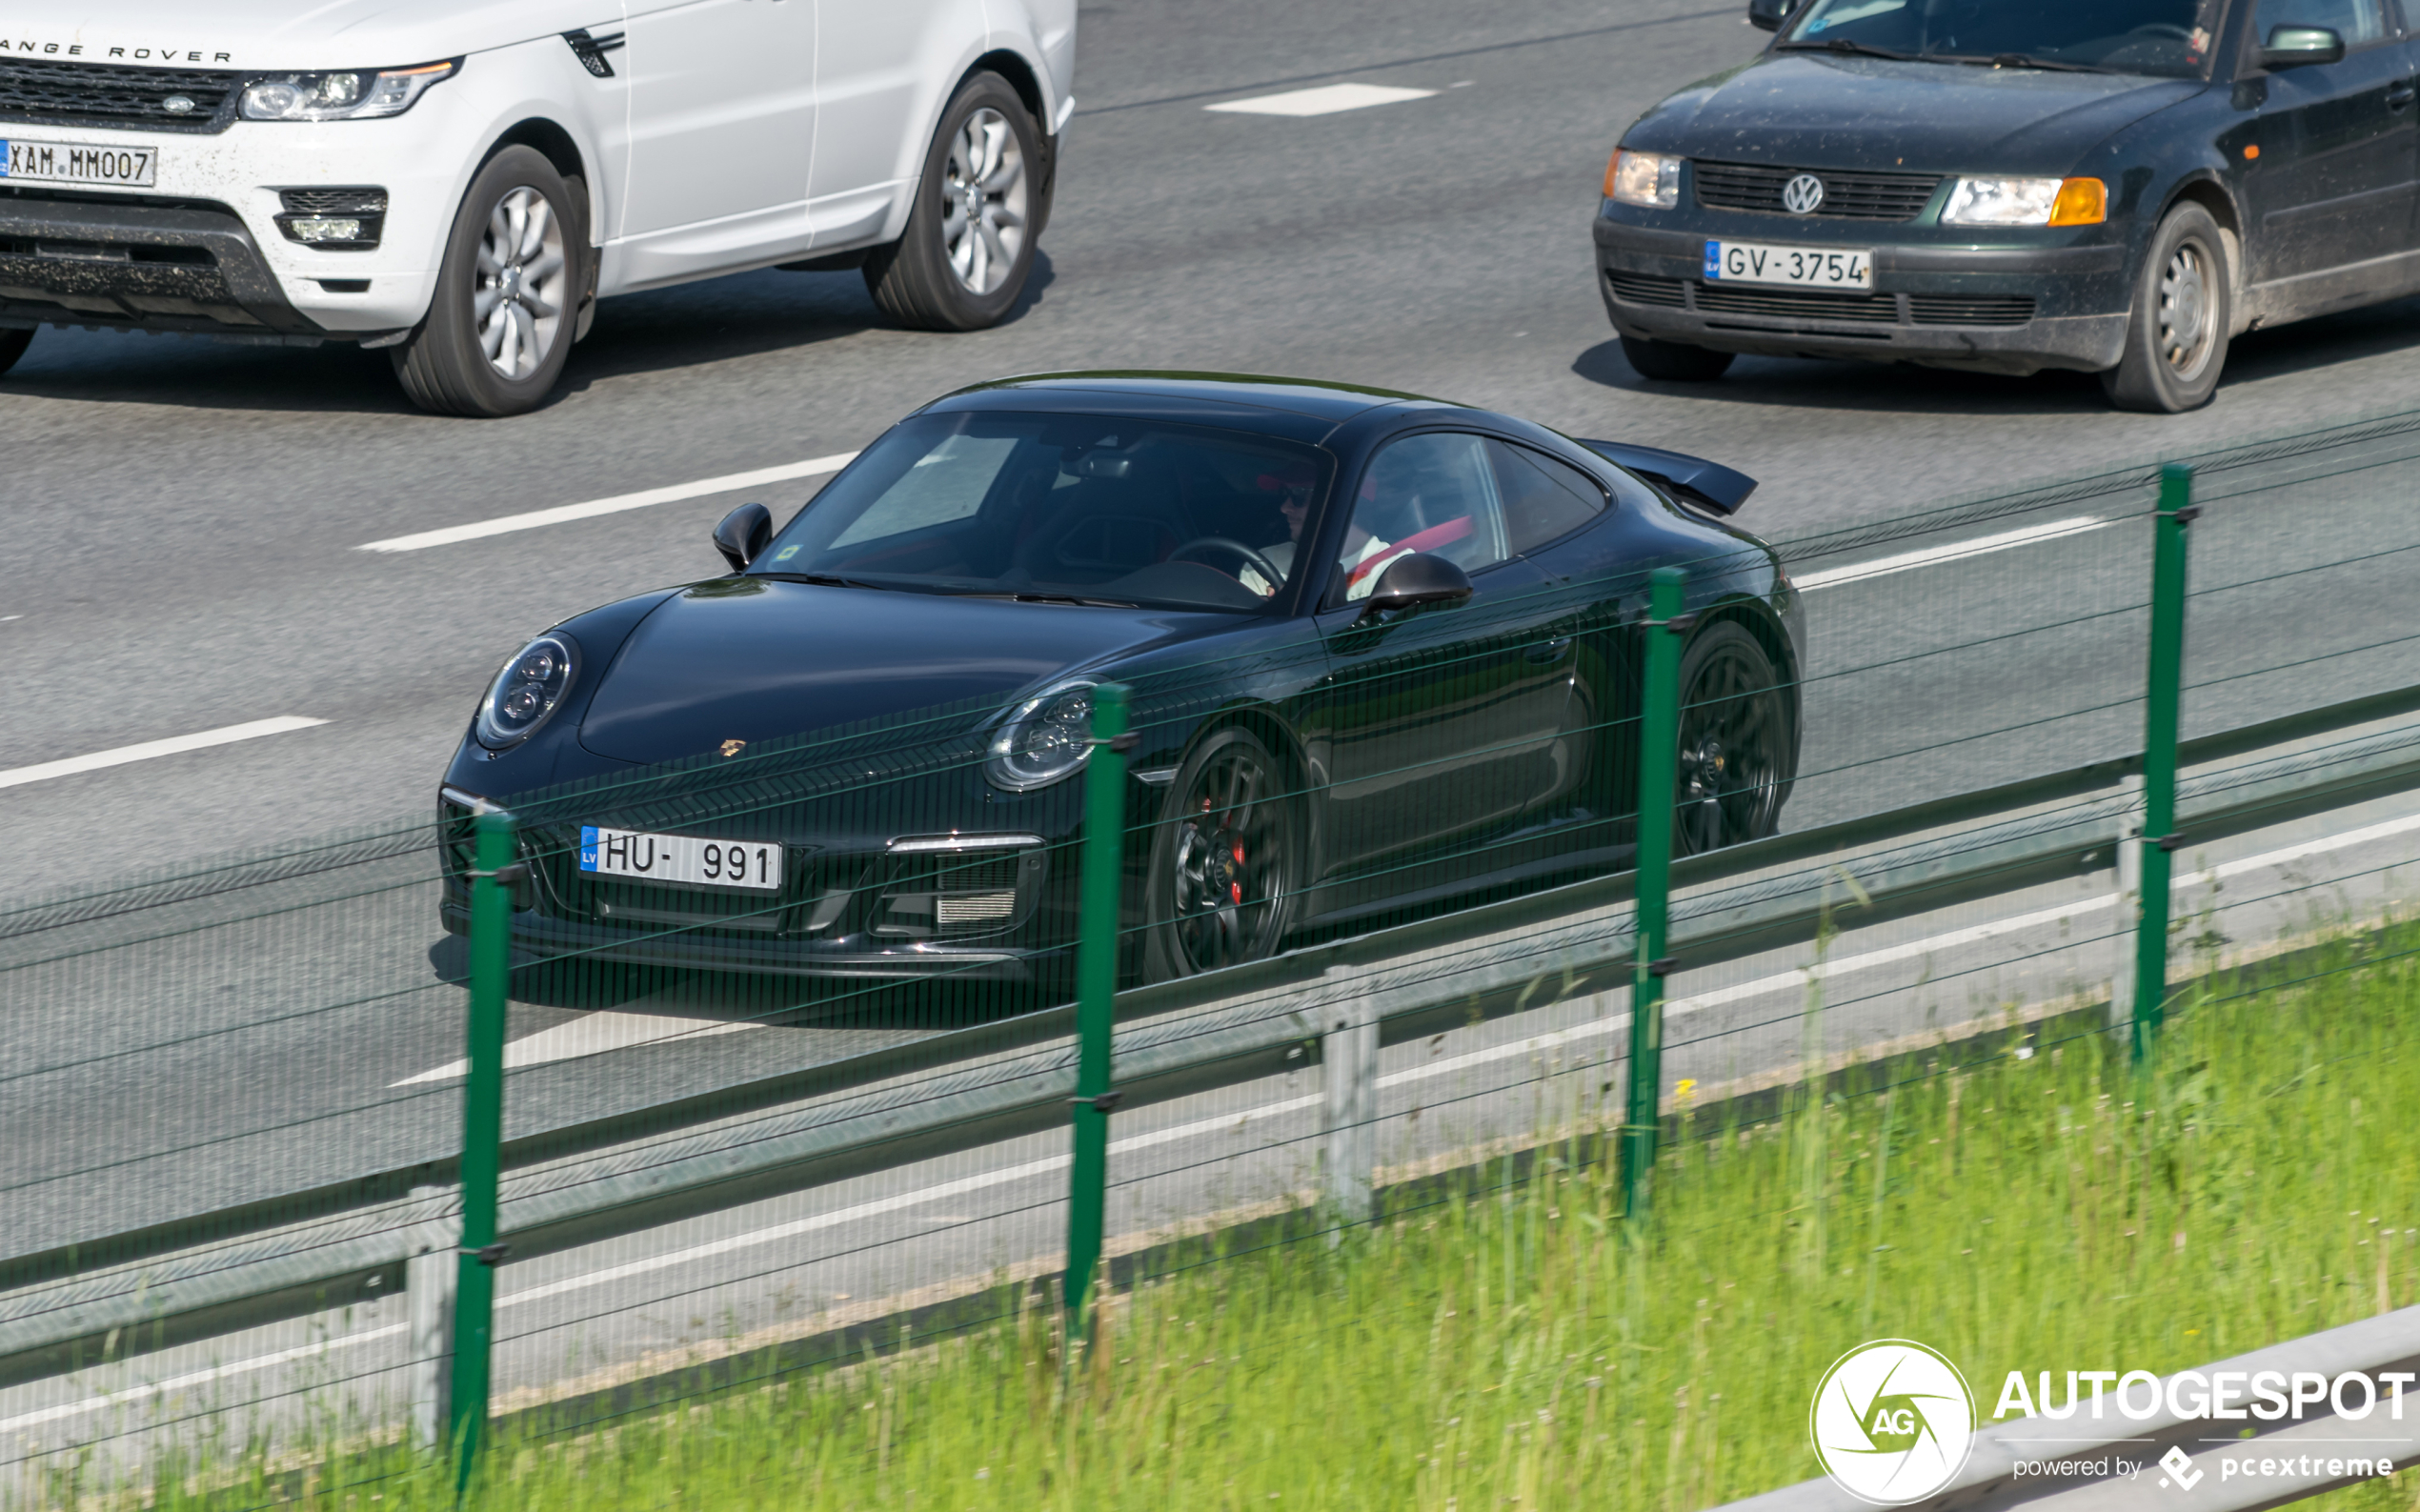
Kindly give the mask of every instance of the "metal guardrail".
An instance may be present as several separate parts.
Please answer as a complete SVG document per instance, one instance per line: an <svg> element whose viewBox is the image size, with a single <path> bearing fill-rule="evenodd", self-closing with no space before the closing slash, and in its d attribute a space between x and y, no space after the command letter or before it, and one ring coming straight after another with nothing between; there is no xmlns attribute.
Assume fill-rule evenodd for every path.
<svg viewBox="0 0 2420 1512"><path fill-rule="evenodd" d="M1076 1072L1072 1008L1055 1008L507 1142L500 1236L521 1260L883 1169L1064 1126ZM1118 995L1117 1081L1129 1108L1259 1079L1316 1062L1331 1031L1374 1023L1384 1044L1537 1008L1627 978L1631 952L1625 872L1297 950L1270 960ZM413 1254L454 1247L454 1160L444 1159L13 1260L0 1268L0 1385L45 1378L112 1357L154 1350L393 1293ZM1675 904L1670 950L1681 970L1704 967L1813 937L1837 901L1831 868L1770 875L1802 862L1849 857L1866 897L1861 925L2113 867L2131 807L2124 797L2071 801L2120 787L2141 761L2129 755L2017 783L1678 860L1675 886L1710 890ZM2191 843L2420 786L2420 726L2203 776L2184 784L2179 830ZM2186 742L2182 761L2199 766L2420 710L2417 687ZM1956 824L2040 809L1980 831L1923 838ZM928 1069L943 1045L950 1066Z"/></svg>

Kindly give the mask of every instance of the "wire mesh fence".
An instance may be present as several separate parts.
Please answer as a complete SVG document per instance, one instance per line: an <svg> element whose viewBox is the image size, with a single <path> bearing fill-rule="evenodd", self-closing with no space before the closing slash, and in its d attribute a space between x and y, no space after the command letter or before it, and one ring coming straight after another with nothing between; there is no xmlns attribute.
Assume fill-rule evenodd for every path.
<svg viewBox="0 0 2420 1512"><path fill-rule="evenodd" d="M509 795L448 789L436 819L0 913L13 1258L0 1263L0 1331L14 1329L0 1427L23 1474L81 1455L126 1464L236 1421L289 1439L340 1420L360 1435L434 1432L447 1324L426 1300L456 1260L470 824L496 800L519 819L500 1224L514 1250L496 1271L495 1403L557 1431L1031 1312L1034 1283L1063 1262L1081 781L1017 782L1079 767L1091 692L962 701L778 739ZM1135 700L1120 926L1118 1084L1148 1090L1108 1136L1112 1265L1176 1263L1188 1236L1334 1228L1448 1173L1529 1172L1544 1151L1603 1133L1629 1034L1630 899L1568 888L1623 871L1635 833L1643 560L1383 620L1351 607L1209 654L1195 646L1119 671ZM1861 528L1686 557L1701 645L1729 648L1682 664L1683 852L1860 818L2121 756L2140 744L2150 478L2131 472ZM1680 887L1661 1095L1666 1116L1756 1102L1865 1058L1967 1039L1999 1047L2098 1042L2123 1002L2130 908L2113 862L2136 796L2107 784L2025 800ZM2394 582L2413 528L2399 502L2413 430L2374 425L2204 460L2185 686L2188 736L2406 686L2394 654L2410 628ZM2178 957L2204 970L2316 949L2331 931L2375 932L2392 914L2410 730L2387 718L2188 771L2186 814L2236 805L2225 833L2177 852ZM1292 946L1315 952L1450 914L1482 921L1450 937L1187 999L1192 975ZM1883 877L1964 871L1966 892L1861 914ZM292 1260L291 1286L266 1302L258 1265ZM1560 898L1489 927L1485 907ZM739 577L690 593L770 592Z"/></svg>

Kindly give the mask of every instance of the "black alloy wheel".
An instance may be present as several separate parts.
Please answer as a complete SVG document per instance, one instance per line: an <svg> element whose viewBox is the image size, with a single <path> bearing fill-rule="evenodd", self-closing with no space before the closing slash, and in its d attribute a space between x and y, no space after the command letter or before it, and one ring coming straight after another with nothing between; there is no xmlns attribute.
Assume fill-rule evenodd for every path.
<svg viewBox="0 0 2420 1512"><path fill-rule="evenodd" d="M1714 623L1688 647L1682 663L1674 841L1674 855L1696 854L1773 835L1794 773L1795 753L1786 700L1771 659L1753 635L1734 622Z"/></svg>
<svg viewBox="0 0 2420 1512"><path fill-rule="evenodd" d="M34 333L32 330L6 329L0 331L0 373L6 373L20 359L28 348Z"/></svg>
<svg viewBox="0 0 2420 1512"><path fill-rule="evenodd" d="M1302 862L1298 796L1283 765L1252 731L1234 726L1215 732L1195 751L1171 784L1169 808L1154 837L1146 891L1145 974L1148 980L1166 980L1266 958L1278 953L1292 924Z"/></svg>

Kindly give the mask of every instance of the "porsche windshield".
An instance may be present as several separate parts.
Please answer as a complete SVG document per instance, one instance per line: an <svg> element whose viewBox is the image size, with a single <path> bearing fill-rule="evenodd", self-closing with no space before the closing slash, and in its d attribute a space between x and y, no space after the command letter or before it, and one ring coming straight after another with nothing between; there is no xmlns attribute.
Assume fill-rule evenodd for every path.
<svg viewBox="0 0 2420 1512"><path fill-rule="evenodd" d="M1810 0L1779 46L1784 50L1825 50L1956 64L2039 68L2174 77L2201 77L2208 69L2222 0Z"/></svg>
<svg viewBox="0 0 2420 1512"><path fill-rule="evenodd" d="M975 412L914 417L894 429L810 503L752 565L751 574L858 586L1061 602L1248 611L1263 607L1295 569L1295 543L1317 528L1311 508L1326 483L1326 456L1313 449L1240 433L1098 416Z"/></svg>

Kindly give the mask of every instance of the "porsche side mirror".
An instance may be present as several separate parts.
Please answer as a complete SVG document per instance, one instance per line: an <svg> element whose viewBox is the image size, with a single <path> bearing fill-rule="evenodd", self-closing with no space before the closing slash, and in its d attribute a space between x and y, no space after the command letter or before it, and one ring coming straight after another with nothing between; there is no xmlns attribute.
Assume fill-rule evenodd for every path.
<svg viewBox="0 0 2420 1512"><path fill-rule="evenodd" d="M742 571L763 552L772 535L772 519L769 510L762 503L748 503L737 507L726 515L714 532L714 544L735 573Z"/></svg>
<svg viewBox="0 0 2420 1512"><path fill-rule="evenodd" d="M1750 0L1747 14L1747 21L1757 29L1767 31L1776 31L1796 9L1796 0Z"/></svg>
<svg viewBox="0 0 2420 1512"><path fill-rule="evenodd" d="M1468 598L1474 591L1468 577L1459 566L1443 556L1414 552L1400 558L1384 569L1367 601L1364 615L1397 611L1428 604L1460 602Z"/></svg>
<svg viewBox="0 0 2420 1512"><path fill-rule="evenodd" d="M2262 67L2271 71L2301 66L2331 64L2343 60L2346 50L2344 39L2336 30L2325 27L2279 26L2271 29L2262 53Z"/></svg>

